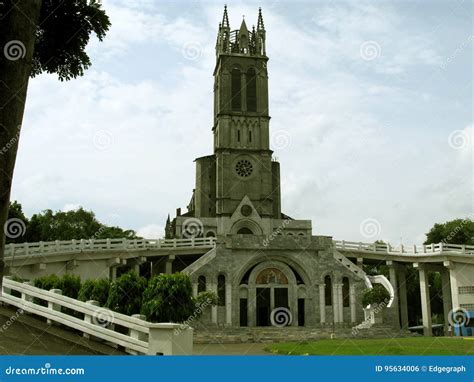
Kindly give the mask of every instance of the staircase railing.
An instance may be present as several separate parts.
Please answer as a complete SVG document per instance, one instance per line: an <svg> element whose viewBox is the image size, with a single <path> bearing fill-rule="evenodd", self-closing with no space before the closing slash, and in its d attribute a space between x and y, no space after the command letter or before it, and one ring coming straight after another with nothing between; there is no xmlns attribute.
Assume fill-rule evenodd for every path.
<svg viewBox="0 0 474 382"><path fill-rule="evenodd" d="M180 354L192 354L193 330L187 326L171 323L151 323L137 317L124 315L96 305L95 301L84 302L61 295L61 290L55 289L49 291L34 287L28 282L23 283L14 281L4 276L0 302L19 308L19 312L25 311L47 319L50 324L54 322L82 332L86 336L92 339L98 338L114 345L123 346L128 353L133 354L163 355ZM115 330L116 325L128 329L128 335ZM74 314L65 314L64 309L72 310Z"/></svg>

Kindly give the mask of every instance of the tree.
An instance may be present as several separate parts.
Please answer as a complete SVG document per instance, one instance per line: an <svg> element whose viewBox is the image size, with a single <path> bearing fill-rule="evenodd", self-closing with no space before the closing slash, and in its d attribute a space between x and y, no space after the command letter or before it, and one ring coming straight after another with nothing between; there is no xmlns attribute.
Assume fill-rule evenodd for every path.
<svg viewBox="0 0 474 382"><path fill-rule="evenodd" d="M203 292L195 298L193 298L192 289L192 284L189 276L183 273L177 273L173 274L161 274L149 280L148 285L143 294L142 314L146 315L147 321L158 322L170 322L181 323L187 321L191 321L200 317L206 308L217 304L218 300L217 295L211 292Z"/></svg>
<svg viewBox="0 0 474 382"><path fill-rule="evenodd" d="M30 76L35 76L43 72L57 73L60 80L68 80L82 75L92 63L84 50L93 32L101 41L110 27L109 18L96 0L0 0L0 175L0 228L4 227L8 214L11 188L25 106L28 85ZM5 236L2 228L0 235L0 291L3 280Z"/></svg>
<svg viewBox="0 0 474 382"><path fill-rule="evenodd" d="M12 222L12 230L16 227L15 235L8 235L7 229L7 243L37 242L42 241L52 241L57 240L121 238L132 239L138 238L135 231L131 230L124 230L119 227L113 227L105 225L98 221L94 213L81 207L75 210L54 212L50 209L45 210L40 213L33 215L29 220L23 213L21 204L16 201L10 203L9 216L9 223ZM7 228L11 225L7 223Z"/></svg>
<svg viewBox="0 0 474 382"><path fill-rule="evenodd" d="M112 310L122 314L131 315L140 313L142 302L142 295L148 283L144 277L139 276L137 272L133 271L125 273L119 277L111 284L107 301L105 306Z"/></svg>
<svg viewBox="0 0 474 382"><path fill-rule="evenodd" d="M440 242L454 244L459 244L474 245L474 222L469 218L464 219L455 219L441 224L437 223L434 225L426 235L427 237L424 244L436 244Z"/></svg>

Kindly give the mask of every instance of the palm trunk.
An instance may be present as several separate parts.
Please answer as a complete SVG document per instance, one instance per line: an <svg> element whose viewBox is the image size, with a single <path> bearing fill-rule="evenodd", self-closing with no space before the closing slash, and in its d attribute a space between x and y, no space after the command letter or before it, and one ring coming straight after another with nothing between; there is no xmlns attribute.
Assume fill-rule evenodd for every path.
<svg viewBox="0 0 474 382"><path fill-rule="evenodd" d="M0 4L0 294L5 268L4 256L5 244L5 237L4 228L8 215L11 187L25 105L28 83L30 75L35 41L36 28L40 14L41 0L22 0L18 1L4 0L3 8Z"/></svg>

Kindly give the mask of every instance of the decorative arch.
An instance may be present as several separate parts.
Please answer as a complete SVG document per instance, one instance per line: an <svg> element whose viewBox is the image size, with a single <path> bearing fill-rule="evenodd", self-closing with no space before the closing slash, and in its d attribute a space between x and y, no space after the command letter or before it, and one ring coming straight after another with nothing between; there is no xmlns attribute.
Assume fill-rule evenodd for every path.
<svg viewBox="0 0 474 382"><path fill-rule="evenodd" d="M240 230L246 229L252 232L250 234L261 235L264 233L260 227L254 220L246 218L247 219L241 219L234 223L231 229L231 233L234 234L238 234Z"/></svg>
<svg viewBox="0 0 474 382"><path fill-rule="evenodd" d="M257 285L260 281L262 285L263 284L269 284L296 285L296 278L293 272L289 266L282 262L278 261L263 261L258 264L251 272L249 278L249 285ZM275 274L275 276L279 275L283 280L278 281L276 276L274 279L267 280L267 276L271 276L270 273L272 270Z"/></svg>
<svg viewBox="0 0 474 382"><path fill-rule="evenodd" d="M288 267L291 267L294 271L298 273L302 280L303 284L310 285L312 284L311 280L308 275L306 271L299 263L292 259L288 257L280 255L270 255L266 257L267 262L277 262L286 266L290 269L291 273L294 275L293 271ZM247 272L254 271L262 262L262 258L253 258L241 267L235 275L235 282L239 284ZM250 283L251 276L249 276L249 281Z"/></svg>

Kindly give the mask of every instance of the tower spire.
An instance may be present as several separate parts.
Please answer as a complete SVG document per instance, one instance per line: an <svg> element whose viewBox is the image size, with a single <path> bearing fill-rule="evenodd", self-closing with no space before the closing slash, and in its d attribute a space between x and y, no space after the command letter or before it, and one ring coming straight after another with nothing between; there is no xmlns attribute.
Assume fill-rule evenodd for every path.
<svg viewBox="0 0 474 382"><path fill-rule="evenodd" d="M227 5L225 5L224 8L223 19L222 23L222 27L227 28L229 28L229 22L227 10Z"/></svg>
<svg viewBox="0 0 474 382"><path fill-rule="evenodd" d="M257 24L257 30L265 30L264 25L262 13L261 7L259 7L258 21Z"/></svg>

